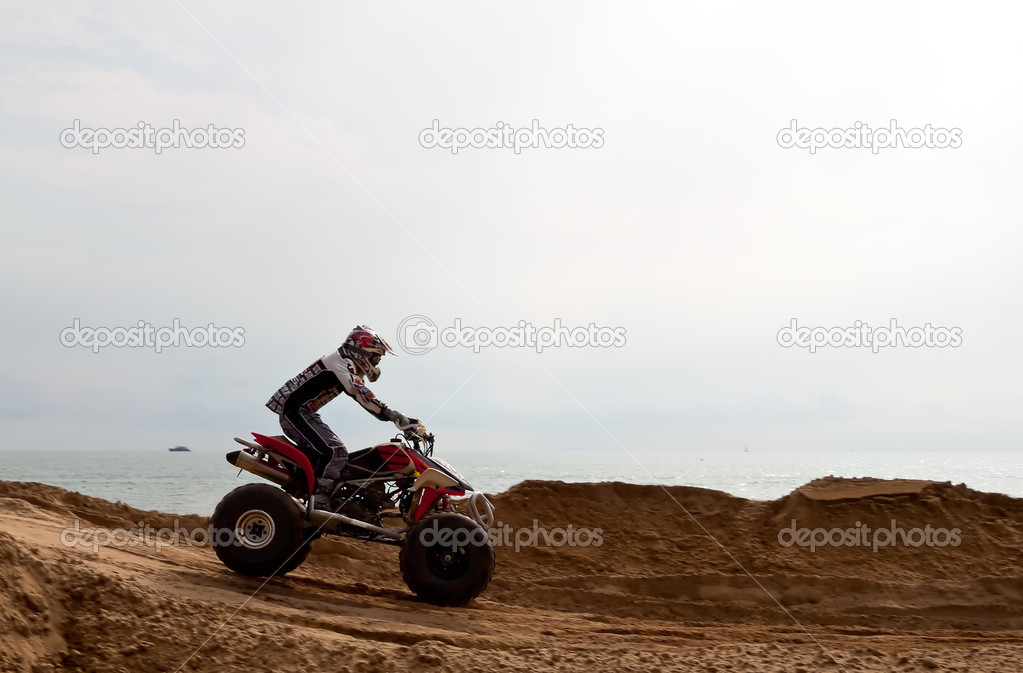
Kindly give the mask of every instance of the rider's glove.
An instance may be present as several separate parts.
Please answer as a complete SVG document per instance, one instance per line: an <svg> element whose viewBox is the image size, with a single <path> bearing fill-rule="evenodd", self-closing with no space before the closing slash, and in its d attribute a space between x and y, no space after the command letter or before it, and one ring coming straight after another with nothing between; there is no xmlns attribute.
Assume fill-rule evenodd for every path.
<svg viewBox="0 0 1023 673"><path fill-rule="evenodd" d="M429 432L419 419L413 418L406 418L406 423L402 424L397 424L399 429L403 432L406 437L411 439L412 437L421 438L426 438L429 434Z"/></svg>

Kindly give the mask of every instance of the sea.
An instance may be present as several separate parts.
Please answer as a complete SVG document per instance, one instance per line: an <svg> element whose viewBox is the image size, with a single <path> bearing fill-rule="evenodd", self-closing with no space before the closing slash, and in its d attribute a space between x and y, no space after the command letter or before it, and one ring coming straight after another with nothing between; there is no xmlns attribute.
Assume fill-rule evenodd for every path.
<svg viewBox="0 0 1023 673"><path fill-rule="evenodd" d="M465 477L477 491L499 493L524 480L557 480L569 482L618 481L641 484L684 485L714 489L750 499L765 500L780 498L800 486L823 476L925 479L966 485L976 490L1001 493L1023 498L1023 453L821 452L775 453L738 450L730 453L648 453L600 452L436 453ZM262 480L227 463L223 453L206 451L183 452L127 450L118 452L42 452L0 451L0 480L44 483L141 509L172 513L210 515L222 496L239 485Z"/></svg>

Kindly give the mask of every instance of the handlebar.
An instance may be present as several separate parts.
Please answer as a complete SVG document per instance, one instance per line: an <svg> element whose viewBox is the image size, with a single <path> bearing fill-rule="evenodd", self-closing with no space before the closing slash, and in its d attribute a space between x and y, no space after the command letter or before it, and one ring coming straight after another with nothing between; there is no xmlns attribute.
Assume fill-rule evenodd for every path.
<svg viewBox="0 0 1023 673"><path fill-rule="evenodd" d="M432 456L435 440L434 435L431 433L424 436L419 434L410 428L405 430L403 434L397 435L395 439L404 442L427 457Z"/></svg>

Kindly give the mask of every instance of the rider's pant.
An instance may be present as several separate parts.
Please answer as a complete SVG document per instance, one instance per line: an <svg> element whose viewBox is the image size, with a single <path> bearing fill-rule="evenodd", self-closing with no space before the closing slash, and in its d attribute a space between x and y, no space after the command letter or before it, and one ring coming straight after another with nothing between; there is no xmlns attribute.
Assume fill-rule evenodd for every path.
<svg viewBox="0 0 1023 673"><path fill-rule="evenodd" d="M343 443L322 419L318 413L310 409L306 404L292 406L287 404L280 418L280 423L285 435L294 441L310 459L317 477L336 480L347 463L348 453Z"/></svg>

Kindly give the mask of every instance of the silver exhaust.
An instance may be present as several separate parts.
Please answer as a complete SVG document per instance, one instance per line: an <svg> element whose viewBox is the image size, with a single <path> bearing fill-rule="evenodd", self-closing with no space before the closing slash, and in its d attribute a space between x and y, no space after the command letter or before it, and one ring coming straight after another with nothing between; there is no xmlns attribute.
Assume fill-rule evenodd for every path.
<svg viewBox="0 0 1023 673"><path fill-rule="evenodd" d="M228 462L237 467L282 486L292 485L294 481L293 475L288 471L258 459L253 455L243 451L236 451L227 455Z"/></svg>

